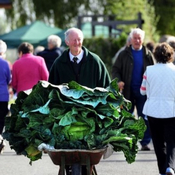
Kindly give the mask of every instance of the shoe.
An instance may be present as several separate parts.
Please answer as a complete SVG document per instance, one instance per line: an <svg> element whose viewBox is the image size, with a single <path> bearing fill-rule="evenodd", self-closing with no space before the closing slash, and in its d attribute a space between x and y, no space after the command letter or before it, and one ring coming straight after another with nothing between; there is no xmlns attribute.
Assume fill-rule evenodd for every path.
<svg viewBox="0 0 175 175"><path fill-rule="evenodd" d="M169 167L166 169L166 175L175 175L175 173L173 169Z"/></svg>
<svg viewBox="0 0 175 175"><path fill-rule="evenodd" d="M22 153L18 152L20 153L16 153L16 155L22 155Z"/></svg>
<svg viewBox="0 0 175 175"><path fill-rule="evenodd" d="M6 145L4 140L1 140L0 145L0 154L3 154L3 149L4 151L5 145Z"/></svg>
<svg viewBox="0 0 175 175"><path fill-rule="evenodd" d="M0 145L0 154L3 154L3 151L5 146L1 144Z"/></svg>
<svg viewBox="0 0 175 175"><path fill-rule="evenodd" d="M141 151L150 151L151 150L149 146L148 148L148 145L143 146L141 147Z"/></svg>

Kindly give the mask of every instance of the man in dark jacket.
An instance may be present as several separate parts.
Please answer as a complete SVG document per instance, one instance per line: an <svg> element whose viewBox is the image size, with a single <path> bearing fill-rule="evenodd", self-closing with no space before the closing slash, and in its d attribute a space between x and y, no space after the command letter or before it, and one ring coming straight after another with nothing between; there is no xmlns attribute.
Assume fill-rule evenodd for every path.
<svg viewBox="0 0 175 175"><path fill-rule="evenodd" d="M39 56L43 57L45 61L48 71L50 71L50 69L52 65L56 58L57 58L62 54L62 50L60 49L61 43L61 38L59 36L55 35L50 35L47 40L48 44L48 48L47 48L42 51L36 54Z"/></svg>
<svg viewBox="0 0 175 175"><path fill-rule="evenodd" d="M58 85L63 83L67 83L73 80L77 82L82 85L92 88L99 87L106 87L110 84L110 79L109 74L104 64L98 55L89 51L88 49L82 46L83 42L83 34L80 29L74 28L70 28L65 34L65 41L69 48L69 49L65 50L61 56L56 60L52 67L50 71L49 82L53 84ZM76 57L77 60L75 64L73 59Z"/></svg>
<svg viewBox="0 0 175 175"><path fill-rule="evenodd" d="M118 78L118 86L119 88L122 92L125 98L131 101L132 105L132 109L129 111L132 113L134 112L134 108L136 107L138 116L142 116L144 119L147 126L147 129L144 136L143 140L140 142L142 146L141 150L151 150L148 146L151 140L150 132L149 131L148 122L146 118L146 116L144 116L142 112L144 103L145 103L146 97L141 95L140 92L140 88L144 71L145 71L147 66L150 65L154 64L154 59L152 54L143 44L145 33L144 31L138 28L136 28L131 30L130 36L131 40L131 45L121 52L118 57L112 68L112 78Z"/></svg>
<svg viewBox="0 0 175 175"><path fill-rule="evenodd" d="M82 85L85 86L92 88L99 87L106 87L110 84L110 79L109 74L104 64L98 55L89 51L88 49L82 46L83 42L83 35L82 31L76 28L69 28L65 33L65 42L69 48L69 49L65 50L59 58L57 58L52 67L50 71L49 80L50 83L57 85L64 83L67 83L73 80ZM71 171L70 173L71 167L66 165L66 169L67 175L72 174ZM86 167L82 165L82 174L85 175L87 174Z"/></svg>

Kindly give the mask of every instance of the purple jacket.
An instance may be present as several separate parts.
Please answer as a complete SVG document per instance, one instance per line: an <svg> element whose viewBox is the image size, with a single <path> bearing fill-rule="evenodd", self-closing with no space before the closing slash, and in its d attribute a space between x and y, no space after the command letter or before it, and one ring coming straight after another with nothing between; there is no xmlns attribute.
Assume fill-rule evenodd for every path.
<svg viewBox="0 0 175 175"><path fill-rule="evenodd" d="M5 101L3 102L9 101L9 96L8 85L11 79L11 74L8 62L1 57L0 58L0 101Z"/></svg>

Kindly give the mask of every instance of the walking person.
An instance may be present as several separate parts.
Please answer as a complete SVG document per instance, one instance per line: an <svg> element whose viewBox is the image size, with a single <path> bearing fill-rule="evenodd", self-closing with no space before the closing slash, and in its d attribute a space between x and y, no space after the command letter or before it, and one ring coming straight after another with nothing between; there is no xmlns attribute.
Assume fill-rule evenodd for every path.
<svg viewBox="0 0 175 175"><path fill-rule="evenodd" d="M9 65L7 61L5 59L5 55L7 48L7 46L5 42L1 40L0 41L0 153L2 153L5 146L5 143L2 136L3 128L4 128L5 118L8 113L8 107L9 95L8 86L10 82L11 78L11 74Z"/></svg>
<svg viewBox="0 0 175 175"><path fill-rule="evenodd" d="M143 77L142 85L140 90L142 95L148 96L143 109L143 113L148 116L148 119L154 148L157 159L158 167L160 175L175 175L175 165L175 67L173 63L174 57L174 50L169 44L165 43L161 43L155 48L154 55L157 62L155 65L147 67Z"/></svg>
<svg viewBox="0 0 175 175"><path fill-rule="evenodd" d="M67 45L69 48L65 50L62 54L54 63L50 71L49 80L50 83L57 85L64 83L67 83L73 80L77 82L82 85L92 88L99 87L106 87L109 85L110 81L110 77L106 67L102 61L99 56L94 53L93 53L83 46L83 35L82 31L76 28L69 28L65 33L65 41Z"/></svg>
<svg viewBox="0 0 175 175"><path fill-rule="evenodd" d="M44 59L42 57L33 55L33 51L34 51L33 47L30 43L24 42L18 48L19 59L16 60L13 65L12 74L12 86L17 93L21 91L29 90L41 80L48 80L49 73L46 66Z"/></svg>
<svg viewBox="0 0 175 175"><path fill-rule="evenodd" d="M146 98L146 97L141 95L140 92L140 88L144 71L148 65L153 65L154 63L154 59L152 54L143 44L145 33L144 31L138 28L133 28L135 29L132 29L129 35L131 40L131 44L130 46L125 48L118 56L112 68L112 77L113 79L117 77L118 79L118 86L121 91L126 99L131 101L132 105L130 112L133 113L136 106L137 114L137 115L143 117L144 121L147 126L147 130L145 131L144 138L140 141L141 146L141 150L145 151L150 150L149 144L151 140L148 123L146 116L142 113L143 106L145 102Z"/></svg>
<svg viewBox="0 0 175 175"><path fill-rule="evenodd" d="M43 57L45 61L46 65L48 69L49 72L52 65L56 58L58 58L62 53L62 49L60 48L62 41L60 37L56 35L50 35L47 40L48 45L47 49L46 47L43 51L37 53L37 55Z"/></svg>
<svg viewBox="0 0 175 175"><path fill-rule="evenodd" d="M56 85L59 85L63 83L67 83L71 81L75 81L80 84L91 88L100 87L106 87L109 85L110 81L110 77L108 72L104 64L100 58L99 57L99 56L94 53L93 53L83 46L83 35L82 31L76 28L69 28L65 33L65 41L67 45L69 48L63 52L61 56L58 58L56 60L51 68L49 78L49 82ZM85 175L87 174L86 167L82 165L82 174ZM70 174L71 168L70 166L66 166L66 170L67 174L68 175Z"/></svg>

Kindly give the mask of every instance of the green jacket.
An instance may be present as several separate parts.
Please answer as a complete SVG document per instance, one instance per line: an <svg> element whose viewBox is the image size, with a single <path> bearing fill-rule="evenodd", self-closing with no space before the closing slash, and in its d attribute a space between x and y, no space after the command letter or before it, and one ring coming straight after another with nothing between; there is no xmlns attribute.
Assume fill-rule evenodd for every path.
<svg viewBox="0 0 175 175"><path fill-rule="evenodd" d="M112 77L113 79L117 77L118 78L118 82L122 81L125 83L124 87L123 94L126 99L130 100L130 89L132 76L133 66L133 58L131 50L131 45L130 47L126 47L125 50L122 51L117 58L115 63L114 64L112 68ZM154 58L151 52L144 46L143 47L143 69L142 73L144 73L148 65L153 65L154 63Z"/></svg>
<svg viewBox="0 0 175 175"><path fill-rule="evenodd" d="M69 56L69 49L65 50L60 57L57 58L51 68L49 78L49 82L53 84L58 85L63 83L67 83L71 81L76 81L80 84L91 88L100 87L106 87L109 85L110 81L110 77L108 72L104 64L100 58L95 54L89 51L87 48L83 47L84 53L82 61L78 64L81 64L80 71L78 76L78 80L76 79L76 75L73 69Z"/></svg>

